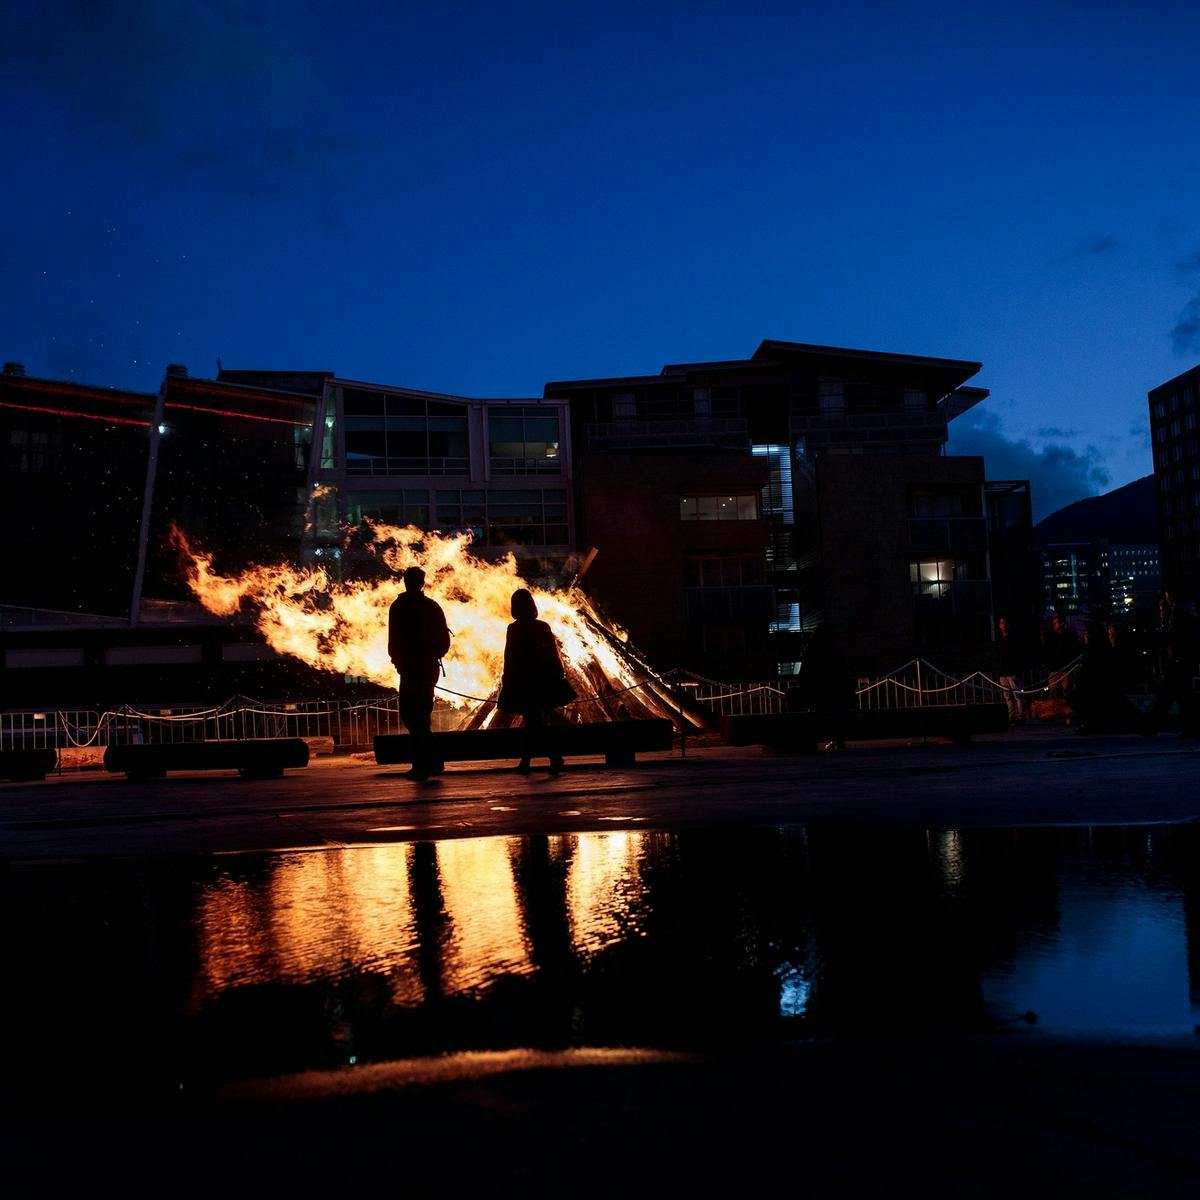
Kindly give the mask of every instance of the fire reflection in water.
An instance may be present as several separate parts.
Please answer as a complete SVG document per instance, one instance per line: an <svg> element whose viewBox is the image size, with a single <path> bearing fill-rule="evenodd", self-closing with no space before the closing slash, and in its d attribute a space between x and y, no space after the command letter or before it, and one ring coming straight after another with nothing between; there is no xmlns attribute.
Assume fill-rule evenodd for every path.
<svg viewBox="0 0 1200 1200"><path fill-rule="evenodd" d="M547 940L546 924L530 916L536 910L565 905L571 954L584 957L636 931L637 916L645 891L639 867L648 835L626 831L547 839L547 860L540 870L521 839L471 839L360 848L351 852L293 854L270 859L262 872L246 878L235 865L203 890L198 903L199 1000L244 985L269 982L307 984L368 971L387 977L393 1004L412 1006L438 995L455 995L484 987L502 975L529 974L544 958L535 942ZM565 886L546 894L544 880L565 870Z"/></svg>
<svg viewBox="0 0 1200 1200"><path fill-rule="evenodd" d="M378 970L390 975L397 1003L416 1003L421 991L413 957L419 939L410 898L408 862L414 847L395 845L365 848L355 853L309 853L283 856L270 862L265 880L227 876L205 890L200 899L197 924L203 989L216 993L241 984L275 981L299 984L323 980L353 970Z"/></svg>
<svg viewBox="0 0 1200 1200"><path fill-rule="evenodd" d="M567 876L567 902L572 943L576 953L587 955L635 931L630 924L635 921L640 900L644 898L645 888L640 876L639 863L645 849L645 834L623 831L615 833L582 834L571 839L574 849Z"/></svg>

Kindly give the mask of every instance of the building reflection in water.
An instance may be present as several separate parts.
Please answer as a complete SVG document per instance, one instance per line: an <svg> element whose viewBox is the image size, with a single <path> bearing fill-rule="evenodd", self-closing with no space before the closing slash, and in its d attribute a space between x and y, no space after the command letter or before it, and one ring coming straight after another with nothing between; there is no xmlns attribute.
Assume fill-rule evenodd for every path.
<svg viewBox="0 0 1200 1200"><path fill-rule="evenodd" d="M1127 1024L1188 1028L1200 963L1196 836L1188 831L985 830L961 832L769 829L668 834L624 830L568 836L468 839L231 860L201 886L194 910L196 956L190 1010L225 1008L211 1039L219 1042L255 987L316 990L323 1021L342 1049L352 1045L379 1055L466 1045L623 1041L682 1042L774 1035L793 1017L821 1030L984 1028L1015 1019L1029 1007L1059 1027L1086 1027L1091 1012ZM1163 987L1139 999L1111 983L1134 959L1142 976L1157 972Z"/></svg>

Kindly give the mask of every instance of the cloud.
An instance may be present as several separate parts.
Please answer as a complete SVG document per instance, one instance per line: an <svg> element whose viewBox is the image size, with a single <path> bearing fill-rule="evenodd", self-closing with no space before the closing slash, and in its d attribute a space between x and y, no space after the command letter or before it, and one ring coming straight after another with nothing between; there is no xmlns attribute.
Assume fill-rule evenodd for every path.
<svg viewBox="0 0 1200 1200"><path fill-rule="evenodd" d="M1179 354L1200 353L1200 296L1195 296L1181 311L1171 331L1172 342L1174 351Z"/></svg>
<svg viewBox="0 0 1200 1200"><path fill-rule="evenodd" d="M1191 274L1200 271L1200 250L1197 250L1186 258L1177 263L1177 270L1182 274Z"/></svg>
<svg viewBox="0 0 1200 1200"><path fill-rule="evenodd" d="M1081 431L1077 429L1060 427L1051 425L1038 428L1035 432L1036 437L1043 440L1071 439L1079 436Z"/></svg>
<svg viewBox="0 0 1200 1200"><path fill-rule="evenodd" d="M1108 486L1110 479L1101 451L1094 445L1085 445L1081 451L1064 444L1052 442L1039 448L1026 439L1011 439L1003 431L1000 419L995 413L976 409L955 420L951 425L948 451L953 454L983 455L988 479L1030 479L1035 521L1074 501L1099 492Z"/></svg>

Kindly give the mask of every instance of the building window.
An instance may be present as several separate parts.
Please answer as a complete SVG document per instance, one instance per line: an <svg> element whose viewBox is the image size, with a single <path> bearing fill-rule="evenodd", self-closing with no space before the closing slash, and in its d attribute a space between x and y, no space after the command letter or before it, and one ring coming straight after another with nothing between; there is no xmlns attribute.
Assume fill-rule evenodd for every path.
<svg viewBox="0 0 1200 1200"><path fill-rule="evenodd" d="M466 405L356 388L346 388L343 394L344 432L347 473L354 474L466 475L470 472Z"/></svg>
<svg viewBox="0 0 1200 1200"><path fill-rule="evenodd" d="M447 532L469 530L478 544L494 547L519 546L566 546L569 541L566 491L561 489L471 490L439 490L436 494L438 528Z"/></svg>
<svg viewBox="0 0 1200 1200"><path fill-rule="evenodd" d="M1165 416L1165 406L1162 400L1155 402L1154 409L1154 416L1159 419Z"/></svg>
<svg viewBox="0 0 1200 1200"><path fill-rule="evenodd" d="M56 468L56 458L61 449L61 433L42 430L12 429L10 433L6 468L21 473L44 473Z"/></svg>
<svg viewBox="0 0 1200 1200"><path fill-rule="evenodd" d="M612 399L612 417L613 421L632 420L637 420L636 398L633 392L613 394Z"/></svg>
<svg viewBox="0 0 1200 1200"><path fill-rule="evenodd" d="M1174 394L1169 399L1169 411L1174 412L1178 411L1180 404L1180 398L1178 394Z"/></svg>
<svg viewBox="0 0 1200 1200"><path fill-rule="evenodd" d="M445 532L470 531L473 541L485 545L487 517L486 492L482 490L438 490L435 495L436 503L436 527Z"/></svg>
<svg viewBox="0 0 1200 1200"><path fill-rule="evenodd" d="M560 426L558 409L545 406L508 406L489 409L489 438L491 469L493 475L561 474L560 455Z"/></svg>
<svg viewBox="0 0 1200 1200"><path fill-rule="evenodd" d="M1163 425L1157 427L1155 431L1155 440L1160 444L1166 443L1167 437L1167 427Z"/></svg>
<svg viewBox="0 0 1200 1200"><path fill-rule="evenodd" d="M821 377L818 382L818 392L819 412L825 416L839 416L845 413L845 397L843 381L839 378Z"/></svg>
<svg viewBox="0 0 1200 1200"><path fill-rule="evenodd" d="M347 493L347 517L349 525L357 525L365 520L399 526L414 526L424 529L430 528L429 490L399 490L352 492Z"/></svg>
<svg viewBox="0 0 1200 1200"><path fill-rule="evenodd" d="M939 599L949 596L951 583L955 577L955 560L921 560L910 563L910 577L915 595L929 596Z"/></svg>
<svg viewBox="0 0 1200 1200"><path fill-rule="evenodd" d="M764 564L762 556L748 555L717 555L705 556L692 555L684 557L684 586L691 588L740 587L759 586L764 584Z"/></svg>
<svg viewBox="0 0 1200 1200"><path fill-rule="evenodd" d="M754 520L758 518L758 504L755 495L744 495L696 496L683 496L680 501L680 520Z"/></svg>

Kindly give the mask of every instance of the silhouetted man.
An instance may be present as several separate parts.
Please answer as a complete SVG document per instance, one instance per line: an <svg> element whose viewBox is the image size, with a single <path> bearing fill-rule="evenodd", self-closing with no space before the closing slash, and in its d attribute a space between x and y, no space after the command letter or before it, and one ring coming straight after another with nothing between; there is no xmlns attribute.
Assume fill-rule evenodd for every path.
<svg viewBox="0 0 1200 1200"><path fill-rule="evenodd" d="M422 594L425 580L424 572L416 566L406 569L403 575L405 590L393 603L389 612L388 654L399 675L399 714L412 739L412 768L407 777L420 781L444 771L444 764L434 756L431 729L434 690L439 676L441 660L450 647L450 635L442 609L434 600Z"/></svg>
<svg viewBox="0 0 1200 1200"><path fill-rule="evenodd" d="M1048 691L1052 698L1060 698L1065 695L1067 679L1066 669L1079 656L1080 646L1078 640L1060 614L1056 612L1052 615L1049 628L1044 631L1042 639L1043 660L1049 674Z"/></svg>
<svg viewBox="0 0 1200 1200"><path fill-rule="evenodd" d="M1024 723L1024 701L1021 693L1019 677L1021 666L1018 647L1005 616L1001 616L998 621L998 629L995 645L995 657L999 683L1004 695L1010 725L1019 725Z"/></svg>
<svg viewBox="0 0 1200 1200"><path fill-rule="evenodd" d="M1180 584L1174 584L1165 590L1166 621L1164 670L1158 685L1153 706L1142 725L1142 731L1150 736L1155 735L1165 719L1173 702L1179 705L1183 724L1182 737L1200 736L1200 701L1194 689L1194 681L1200 661L1200 622L1195 607Z"/></svg>

